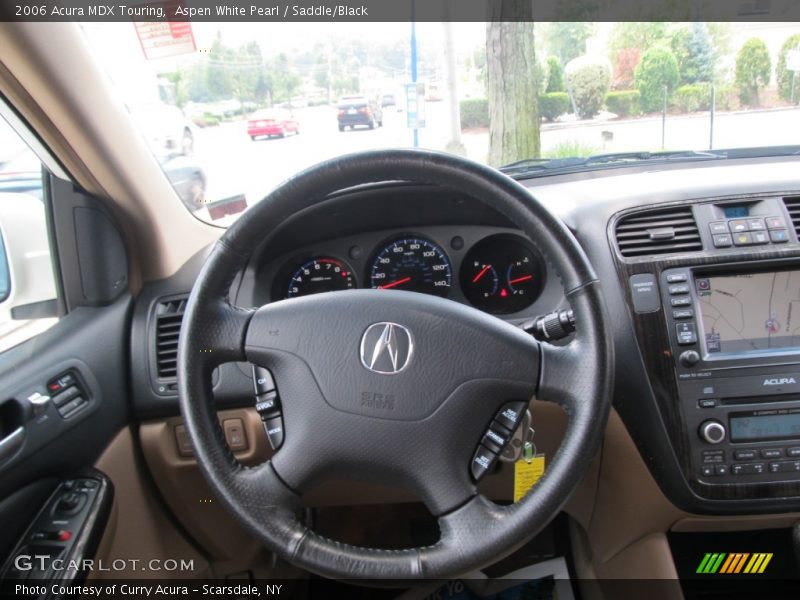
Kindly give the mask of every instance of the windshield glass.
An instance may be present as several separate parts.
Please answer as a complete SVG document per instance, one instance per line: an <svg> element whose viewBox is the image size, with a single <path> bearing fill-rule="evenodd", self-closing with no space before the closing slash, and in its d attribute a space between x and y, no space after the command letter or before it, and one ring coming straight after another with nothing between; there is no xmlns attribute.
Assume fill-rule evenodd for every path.
<svg viewBox="0 0 800 600"><path fill-rule="evenodd" d="M601 168L618 160L725 158L720 149L759 148L768 153L800 143L800 23L590 23L336 23L173 23L170 44L161 45L151 23L83 23L87 39L184 205L199 218L225 226L289 176L324 159L360 150L414 146L457 153L498 167L519 163L508 172L520 177L542 175L542 160L611 155L600 160L551 162L550 167Z"/></svg>

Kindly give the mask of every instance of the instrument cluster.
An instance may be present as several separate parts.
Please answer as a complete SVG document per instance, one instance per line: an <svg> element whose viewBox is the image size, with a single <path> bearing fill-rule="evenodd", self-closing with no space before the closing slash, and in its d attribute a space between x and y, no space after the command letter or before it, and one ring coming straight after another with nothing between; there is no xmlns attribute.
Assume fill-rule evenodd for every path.
<svg viewBox="0 0 800 600"><path fill-rule="evenodd" d="M546 270L541 256L525 238L513 233L495 233L479 238L467 248L461 236L454 236L446 243L412 233L399 233L386 238L367 254L357 245L342 255L316 254L290 259L276 274L272 288L272 300L288 299L319 293L359 288L390 289L422 293L466 301L475 307L491 314L506 315L517 313L527 308L541 295L545 285Z"/></svg>

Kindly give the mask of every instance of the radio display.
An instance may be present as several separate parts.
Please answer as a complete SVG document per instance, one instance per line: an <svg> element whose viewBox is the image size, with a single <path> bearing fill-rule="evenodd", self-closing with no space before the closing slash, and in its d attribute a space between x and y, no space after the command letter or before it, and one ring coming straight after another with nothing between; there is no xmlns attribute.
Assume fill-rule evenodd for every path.
<svg viewBox="0 0 800 600"><path fill-rule="evenodd" d="M702 333L700 337L707 354L736 354L779 350L800 349L800 271L775 271L744 274L696 277L695 282Z"/></svg>
<svg viewBox="0 0 800 600"><path fill-rule="evenodd" d="M800 437L800 412L796 413L784 414L749 415L731 415L730 420L730 438L732 442L743 441L749 441L768 440Z"/></svg>

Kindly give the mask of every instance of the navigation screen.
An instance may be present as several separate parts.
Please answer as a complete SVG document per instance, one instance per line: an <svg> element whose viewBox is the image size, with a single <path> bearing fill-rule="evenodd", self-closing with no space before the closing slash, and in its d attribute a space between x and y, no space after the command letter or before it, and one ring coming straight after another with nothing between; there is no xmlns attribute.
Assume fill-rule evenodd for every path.
<svg viewBox="0 0 800 600"><path fill-rule="evenodd" d="M699 303L705 348L708 353L735 353L786 349L800 347L800 271L779 271L727 276L699 277L694 279Z"/></svg>

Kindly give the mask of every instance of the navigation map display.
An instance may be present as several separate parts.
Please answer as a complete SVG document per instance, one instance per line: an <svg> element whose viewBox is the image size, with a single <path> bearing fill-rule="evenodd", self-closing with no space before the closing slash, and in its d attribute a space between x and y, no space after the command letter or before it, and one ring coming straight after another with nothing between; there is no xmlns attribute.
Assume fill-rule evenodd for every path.
<svg viewBox="0 0 800 600"><path fill-rule="evenodd" d="M800 271L776 271L725 276L697 277L695 281L703 332L701 337L708 353L736 353L757 351L784 350L800 346Z"/></svg>

